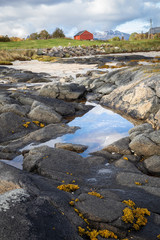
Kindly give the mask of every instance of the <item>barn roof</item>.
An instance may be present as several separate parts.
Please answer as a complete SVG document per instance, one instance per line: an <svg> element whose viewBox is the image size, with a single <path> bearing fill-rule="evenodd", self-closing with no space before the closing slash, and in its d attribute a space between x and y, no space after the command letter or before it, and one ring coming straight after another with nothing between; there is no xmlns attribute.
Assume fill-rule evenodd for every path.
<svg viewBox="0 0 160 240"><path fill-rule="evenodd" d="M79 32L74 36L78 36L85 32L87 30L84 30Z"/></svg>
<svg viewBox="0 0 160 240"><path fill-rule="evenodd" d="M153 34L160 33L160 27L154 27L156 28L152 28L149 30L149 34Z"/></svg>

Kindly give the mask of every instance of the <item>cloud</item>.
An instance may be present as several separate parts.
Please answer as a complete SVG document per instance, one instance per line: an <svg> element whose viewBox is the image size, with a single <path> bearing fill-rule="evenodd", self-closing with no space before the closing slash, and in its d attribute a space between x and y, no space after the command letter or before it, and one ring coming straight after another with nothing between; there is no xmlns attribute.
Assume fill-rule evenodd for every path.
<svg viewBox="0 0 160 240"><path fill-rule="evenodd" d="M45 29L51 33L58 27L62 28L67 35L68 36L74 35L77 31L86 29L92 32L96 30L100 31L114 29L124 29L124 32L130 31L131 32L137 31L137 21L141 26L139 29L140 32L148 27L149 19L152 18L154 26L160 26L160 14L159 16L160 6L159 1L155 0L150 1L144 0L136 0L132 1L124 0L54 0L32 0L23 1L17 0L13 1L9 0L1 0L0 5L0 35L8 34L10 36L17 34L20 37L25 37L33 32L38 32Z"/></svg>

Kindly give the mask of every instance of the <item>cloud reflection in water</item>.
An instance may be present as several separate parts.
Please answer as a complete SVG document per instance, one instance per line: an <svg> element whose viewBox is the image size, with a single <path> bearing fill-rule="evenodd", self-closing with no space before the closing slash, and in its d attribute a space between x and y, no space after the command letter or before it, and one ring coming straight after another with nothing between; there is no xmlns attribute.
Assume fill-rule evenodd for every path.
<svg viewBox="0 0 160 240"><path fill-rule="evenodd" d="M87 102L87 104L94 105L95 107L87 113L84 116L76 118L67 125L72 126L77 126L81 128L78 130L73 134L67 134L63 136L56 139L51 140L45 143L39 145L37 146L43 145L47 145L51 147L53 147L55 143L61 142L66 143L80 144L87 145L88 149L83 153L81 155L85 157L86 156L91 152L97 151L112 143L117 140L126 136L128 136L128 130L133 127L133 124L128 121L119 115L115 113L96 104L91 104Z"/></svg>

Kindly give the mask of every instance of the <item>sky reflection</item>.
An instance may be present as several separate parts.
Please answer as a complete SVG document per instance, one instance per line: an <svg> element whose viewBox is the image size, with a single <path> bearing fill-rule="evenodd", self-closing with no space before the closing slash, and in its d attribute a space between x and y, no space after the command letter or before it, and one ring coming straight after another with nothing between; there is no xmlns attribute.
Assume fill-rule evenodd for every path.
<svg viewBox="0 0 160 240"><path fill-rule="evenodd" d="M128 121L119 115L115 113L96 104L87 102L86 104L94 105L95 107L87 113L84 116L75 118L74 120L67 124L70 126L77 126L81 128L78 130L73 134L67 134L61 137L56 138L58 139L53 139L37 146L47 145L54 148L54 144L60 142L67 143L80 144L87 145L88 149L83 153L81 155L85 157L91 152L97 151L112 143L117 140L126 136L128 136L128 130L133 127L133 124ZM30 145L29 148L35 147L35 145Z"/></svg>

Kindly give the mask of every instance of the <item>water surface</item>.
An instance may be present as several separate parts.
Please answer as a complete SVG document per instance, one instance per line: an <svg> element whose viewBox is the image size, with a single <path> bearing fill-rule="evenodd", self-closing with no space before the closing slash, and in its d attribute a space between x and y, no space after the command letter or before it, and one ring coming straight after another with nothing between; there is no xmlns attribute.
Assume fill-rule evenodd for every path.
<svg viewBox="0 0 160 240"><path fill-rule="evenodd" d="M41 144L35 145L31 144L22 149L30 149L34 147L45 145L52 147L54 147L55 143L60 143L58 142L64 143L81 144L89 146L85 152L81 154L84 157L88 156L89 153L100 150L110 144L128 135L128 130L133 127L133 124L119 115L115 113L110 110L104 108L98 104L92 103L87 102L86 104L94 105L94 108L87 113L81 117L77 117L68 124L70 126L77 126L81 128L73 134L67 134L61 137L56 138Z"/></svg>

